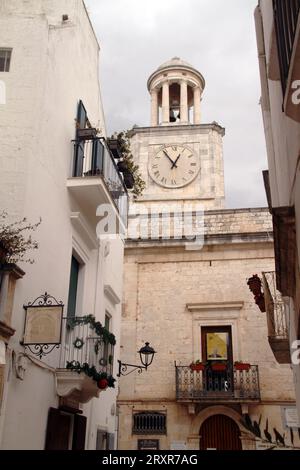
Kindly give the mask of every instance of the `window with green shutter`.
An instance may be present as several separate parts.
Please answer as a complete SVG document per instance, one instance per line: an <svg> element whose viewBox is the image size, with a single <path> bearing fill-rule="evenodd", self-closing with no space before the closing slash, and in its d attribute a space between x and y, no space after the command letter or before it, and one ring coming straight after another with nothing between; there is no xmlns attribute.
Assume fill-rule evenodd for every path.
<svg viewBox="0 0 300 470"><path fill-rule="evenodd" d="M71 266L70 277L69 288L68 305L68 309L67 313L68 317L75 317L76 313L77 296L78 288L78 282L79 276L80 264L77 259L73 256L72 255Z"/></svg>

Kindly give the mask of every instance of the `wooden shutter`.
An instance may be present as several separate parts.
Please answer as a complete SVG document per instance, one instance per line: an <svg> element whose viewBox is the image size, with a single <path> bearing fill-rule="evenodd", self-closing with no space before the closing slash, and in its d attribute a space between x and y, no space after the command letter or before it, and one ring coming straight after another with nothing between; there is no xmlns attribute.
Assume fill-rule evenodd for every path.
<svg viewBox="0 0 300 470"><path fill-rule="evenodd" d="M100 140L95 140L94 142L93 140L92 160L92 173L93 175L98 174L103 172L103 162L104 148Z"/></svg>
<svg viewBox="0 0 300 470"><path fill-rule="evenodd" d="M50 408L49 410L46 437L45 450L69 450L69 439L71 423L71 415L61 414L60 410L54 408Z"/></svg>
<svg viewBox="0 0 300 470"><path fill-rule="evenodd" d="M73 175L74 177L78 177L83 176L83 171L84 149L84 142L77 142L75 145L75 153L74 166ZM79 105L78 103L77 118L77 124L78 128L82 129L86 128L87 118L87 113L82 101L80 100ZM76 139L77 137L77 132L76 134Z"/></svg>
<svg viewBox="0 0 300 470"><path fill-rule="evenodd" d="M76 313L76 305L77 295L78 281L79 271L80 265L76 258L72 255L71 266L70 277L69 288L68 305L67 316L70 317L74 317Z"/></svg>
<svg viewBox="0 0 300 470"><path fill-rule="evenodd" d="M74 415L74 424L73 437L72 450L84 450L85 448L85 442L86 430L87 418L84 416L78 415Z"/></svg>

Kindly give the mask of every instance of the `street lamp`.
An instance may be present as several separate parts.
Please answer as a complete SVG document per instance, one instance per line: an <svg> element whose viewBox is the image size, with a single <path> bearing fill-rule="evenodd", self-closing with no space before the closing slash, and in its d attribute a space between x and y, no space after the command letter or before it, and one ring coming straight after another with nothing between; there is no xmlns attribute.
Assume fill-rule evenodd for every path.
<svg viewBox="0 0 300 470"><path fill-rule="evenodd" d="M145 345L138 352L140 356L140 360L142 365L136 365L125 363L123 363L119 360L118 359L119 369L117 376L118 378L122 375L124 376L128 375L138 369L138 373L142 373L143 369L147 370L147 368L151 365L153 361L154 355L157 352L150 346L149 342L146 342ZM129 367L133 369L129 371L128 373L128 370Z"/></svg>

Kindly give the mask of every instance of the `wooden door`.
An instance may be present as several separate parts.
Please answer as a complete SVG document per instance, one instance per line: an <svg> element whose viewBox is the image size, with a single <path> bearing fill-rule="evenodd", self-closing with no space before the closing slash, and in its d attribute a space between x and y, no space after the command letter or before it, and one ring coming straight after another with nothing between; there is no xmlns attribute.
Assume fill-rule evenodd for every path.
<svg viewBox="0 0 300 470"><path fill-rule="evenodd" d="M230 418L224 415L215 415L205 420L200 430L200 450L206 450L210 449L217 450L242 450L242 447L240 437L240 431L237 424Z"/></svg>

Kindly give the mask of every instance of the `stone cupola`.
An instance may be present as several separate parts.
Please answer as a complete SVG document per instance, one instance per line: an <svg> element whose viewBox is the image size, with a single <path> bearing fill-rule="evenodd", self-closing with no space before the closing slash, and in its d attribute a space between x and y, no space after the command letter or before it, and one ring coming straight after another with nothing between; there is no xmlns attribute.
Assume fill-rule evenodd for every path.
<svg viewBox="0 0 300 470"><path fill-rule="evenodd" d="M200 72L187 62L182 60L178 57L175 57L164 63L153 72L149 78L147 84L148 90L151 95L151 126L163 125L162 126L181 124L200 124L201 117L200 110L201 97L205 86L205 81Z"/></svg>

